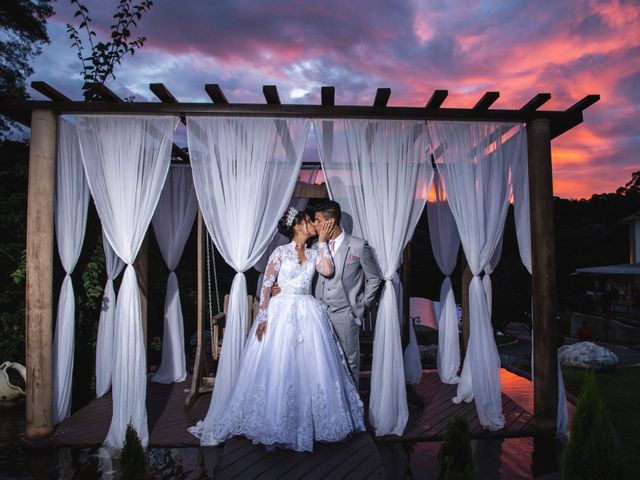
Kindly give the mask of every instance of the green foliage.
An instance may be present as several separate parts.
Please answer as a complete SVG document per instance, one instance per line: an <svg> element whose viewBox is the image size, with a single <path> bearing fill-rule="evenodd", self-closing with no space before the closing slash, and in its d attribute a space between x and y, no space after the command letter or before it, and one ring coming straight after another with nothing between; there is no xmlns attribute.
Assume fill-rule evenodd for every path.
<svg viewBox="0 0 640 480"><path fill-rule="evenodd" d="M0 144L0 216L0 361L12 360L24 363L25 291L25 256L26 234L25 230L27 198L26 194L27 182L27 146L16 142L6 141Z"/></svg>
<svg viewBox="0 0 640 480"><path fill-rule="evenodd" d="M464 417L457 415L447 422L444 438L439 454L440 469L437 476L437 480L473 480L475 473L470 442L469 421Z"/></svg>
<svg viewBox="0 0 640 480"><path fill-rule="evenodd" d="M49 43L46 27L46 19L54 13L49 0L5 0L0 2L0 101L5 98L20 99L27 98L25 81L33 72L30 63L33 58L41 53L42 44ZM11 123L7 122L6 117L0 117L0 139L4 137L9 130Z"/></svg>
<svg viewBox="0 0 640 480"><path fill-rule="evenodd" d="M590 370L586 373L584 382L573 419L570 439L563 453L561 464L561 478L566 479L601 480L621 478L621 469L617 457L614 441L612 424L603 398L598 387L594 373Z"/></svg>
<svg viewBox="0 0 640 480"><path fill-rule="evenodd" d="M120 0L113 16L115 23L110 26L110 39L105 41L97 41L96 31L91 28L92 19L87 8L77 0L70 0L70 3L77 8L73 18L79 18L79 25L66 24L72 47L76 49L78 58L82 65L82 73L84 82L83 90L86 101L94 99L90 84L104 84L109 77L115 78L114 70L116 66L121 64L126 55L134 55L135 51L143 47L146 37L140 36L132 40L132 29L136 28L144 13L148 12L153 4L152 0L142 0L133 6L131 0Z"/></svg>
<svg viewBox="0 0 640 480"><path fill-rule="evenodd" d="M135 428L129 423L126 431L125 440L121 454L120 463L122 480L138 480L144 478L147 466L146 455Z"/></svg>
<svg viewBox="0 0 640 480"><path fill-rule="evenodd" d="M105 257L102 242L102 237L98 236L92 253L88 261L82 274L82 281L84 289L84 294L81 299L81 307L85 317L92 318L98 316L98 310L102 303L105 266Z"/></svg>
<svg viewBox="0 0 640 480"><path fill-rule="evenodd" d="M150 345L149 344L150 349L157 352L161 351L162 347L162 338L159 336L155 336L151 338Z"/></svg>

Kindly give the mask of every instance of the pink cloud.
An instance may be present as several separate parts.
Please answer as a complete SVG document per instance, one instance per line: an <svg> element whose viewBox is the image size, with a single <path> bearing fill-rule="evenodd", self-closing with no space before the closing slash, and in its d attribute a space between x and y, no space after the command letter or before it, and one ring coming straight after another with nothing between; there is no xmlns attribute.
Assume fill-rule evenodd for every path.
<svg viewBox="0 0 640 480"><path fill-rule="evenodd" d="M445 106L470 107L487 91L496 89L502 93L494 108L519 108L538 92L551 92L552 100L542 108L564 109L587 94L598 93L603 99L585 112L585 123L553 142L555 186L557 194L580 198L625 184L636 161L640 138L637 127L640 122L640 6L637 2L581 0L524 3L479 1L464 3L451 2L371 0L308 2L300 0L276 0L266 3L242 0L211 2L193 0L187 3L157 2L141 24L140 32L149 38L144 49L120 68L116 84L145 96L146 83L163 80L181 99L204 98L203 83L220 83L231 102L262 101L261 84L277 83L284 102L317 103L320 85L336 85L336 102L344 104L371 104L377 87L392 87L391 105L424 105L435 89L448 89L450 93ZM51 49L56 48L56 54L45 52L33 78L78 84L79 80L61 79L61 68L52 69L51 58L73 64L74 56L63 33L56 33ZM113 5L99 2L90 8L96 25L109 26ZM64 1L54 5L58 12L52 21L64 26L74 12ZM288 98L294 89L308 93Z"/></svg>

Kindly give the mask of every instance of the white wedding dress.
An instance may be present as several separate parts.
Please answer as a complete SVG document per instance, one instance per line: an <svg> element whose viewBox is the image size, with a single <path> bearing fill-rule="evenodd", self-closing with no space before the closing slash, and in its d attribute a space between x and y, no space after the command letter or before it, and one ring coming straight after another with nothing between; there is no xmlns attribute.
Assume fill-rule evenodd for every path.
<svg viewBox="0 0 640 480"><path fill-rule="evenodd" d="M294 242L275 249L269 260L261 292L260 310L247 339L236 386L224 415L207 431L203 431L201 422L188 430L201 439L201 445L217 445L232 436L241 435L261 444L278 446L300 451L313 451L313 441L335 442L342 440L354 432L364 431L363 405L347 366L342 350L334 333L325 307L311 295L311 286L316 270L323 275L333 274L333 264L326 242L305 251L306 261L300 265ZM265 320L268 324L261 341L256 338L257 325ZM276 278L281 289L280 294L270 299L271 288Z"/></svg>

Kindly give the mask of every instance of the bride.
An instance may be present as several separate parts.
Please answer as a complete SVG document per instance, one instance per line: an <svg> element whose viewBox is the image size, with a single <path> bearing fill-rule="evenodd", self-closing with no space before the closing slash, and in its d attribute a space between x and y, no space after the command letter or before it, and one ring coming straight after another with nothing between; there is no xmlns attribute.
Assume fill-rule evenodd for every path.
<svg viewBox="0 0 640 480"><path fill-rule="evenodd" d="M188 430L201 439L201 445L217 445L232 436L241 435L257 443L273 447L277 446L300 451L313 451L313 441L335 442L342 440L354 432L364 431L363 406L325 309L311 294L311 287L315 272L327 276L333 273L333 262L326 242L333 226L327 221L318 235L318 247L306 248L305 244L310 237L316 235L313 225L307 221L304 213L290 208L279 221L278 230L292 241L288 244L276 248L269 259L261 292L260 309L249 335L241 363L239 377L224 416L215 420L212 429L204 433L199 425ZM271 298L271 288L276 279L281 290L280 294Z"/></svg>

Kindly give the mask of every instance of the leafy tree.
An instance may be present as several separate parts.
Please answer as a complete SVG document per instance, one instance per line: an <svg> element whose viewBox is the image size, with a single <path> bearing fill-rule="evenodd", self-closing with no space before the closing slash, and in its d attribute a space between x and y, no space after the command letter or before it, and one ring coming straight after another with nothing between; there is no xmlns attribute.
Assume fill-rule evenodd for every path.
<svg viewBox="0 0 640 480"><path fill-rule="evenodd" d="M632 173L632 177L630 181L626 183L624 187L621 187L617 189L616 193L624 195L634 194L636 195L640 195L640 170Z"/></svg>
<svg viewBox="0 0 640 480"><path fill-rule="evenodd" d="M34 57L41 53L42 44L49 43L46 27L46 19L54 13L49 0L2 0L0 6L0 101L8 98L15 99L27 99L25 81L33 72L30 63ZM0 117L0 138L4 138L11 126L4 117Z"/></svg>
<svg viewBox="0 0 640 480"><path fill-rule="evenodd" d="M27 148L25 144L6 140L0 144L0 216L0 361L10 360L24 362L24 321L25 307L24 294L26 239L25 225L27 198Z"/></svg>
<svg viewBox="0 0 640 480"><path fill-rule="evenodd" d="M86 100L95 99L90 87L91 84L104 84L109 77L115 79L114 69L120 64L127 54L134 55L135 51L143 47L146 37L139 36L131 41L132 29L136 28L144 13L148 12L153 4L152 0L143 0L133 6L131 0L120 0L113 16L115 23L110 26L110 39L106 41L98 41L96 32L91 28L92 20L88 9L78 0L69 0L77 9L73 18L79 18L80 22L77 26L67 23L67 32L82 66L83 83L83 92Z"/></svg>

